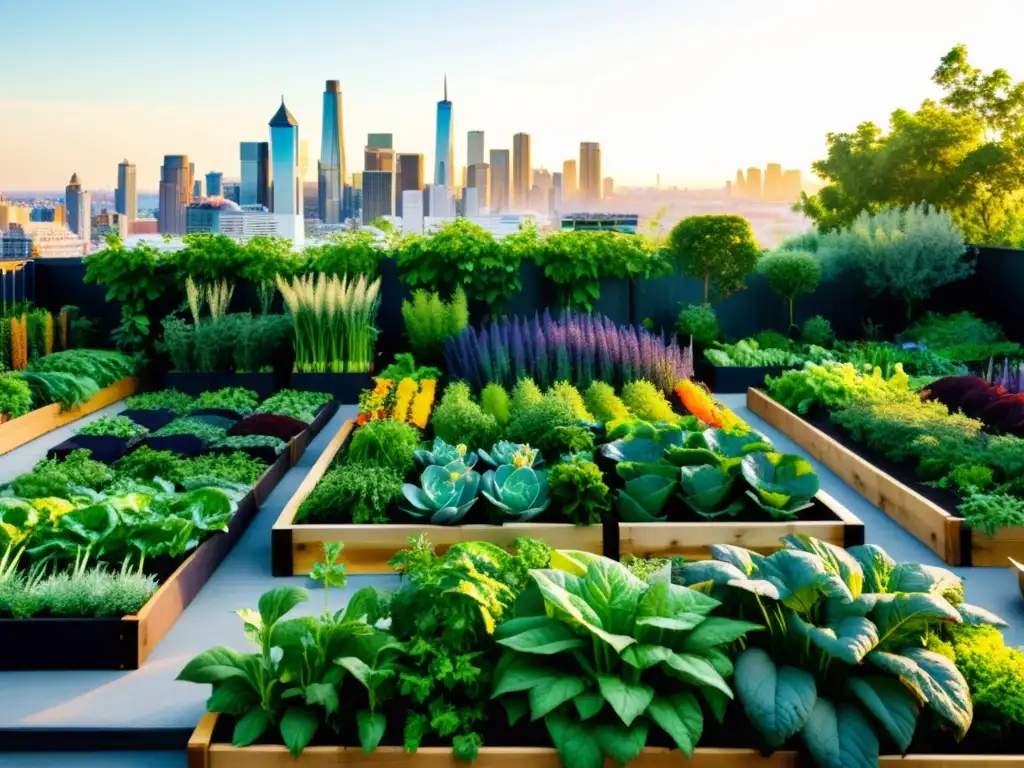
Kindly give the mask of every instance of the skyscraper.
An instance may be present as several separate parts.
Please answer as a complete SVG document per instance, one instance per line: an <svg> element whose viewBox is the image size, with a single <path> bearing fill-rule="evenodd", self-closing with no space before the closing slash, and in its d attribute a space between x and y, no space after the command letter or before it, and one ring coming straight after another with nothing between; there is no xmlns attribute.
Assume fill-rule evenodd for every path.
<svg viewBox="0 0 1024 768"><path fill-rule="evenodd" d="M206 177L207 197L213 197L224 196L223 187L223 174L220 172L207 172Z"/></svg>
<svg viewBox="0 0 1024 768"><path fill-rule="evenodd" d="M783 199L783 174L781 164L775 163L769 163L766 167L764 182L764 188L763 195L766 200L775 201L779 201Z"/></svg>
<svg viewBox="0 0 1024 768"><path fill-rule="evenodd" d="M437 113L434 185L453 188L456 181L454 161L454 141L452 107L452 102L448 100L447 87L447 80L445 75L444 88L444 100L437 102Z"/></svg>
<svg viewBox="0 0 1024 768"><path fill-rule="evenodd" d="M530 135L526 133L516 133L513 138L512 199L512 208L521 210L528 208L532 177L530 145Z"/></svg>
<svg viewBox="0 0 1024 768"><path fill-rule="evenodd" d="M467 189L475 189L478 208L488 208L489 204L489 174L490 168L488 164L483 162L479 162L470 166L468 170Z"/></svg>
<svg viewBox="0 0 1024 768"><path fill-rule="evenodd" d="M83 189L77 173L73 173L65 192L65 198L68 216L68 228L82 240L88 242L91 238L91 197L89 192Z"/></svg>
<svg viewBox="0 0 1024 768"><path fill-rule="evenodd" d="M564 192L564 172L554 172L552 175L552 181L551 202L550 207L553 212L561 212Z"/></svg>
<svg viewBox="0 0 1024 768"><path fill-rule="evenodd" d="M123 214L131 221L137 219L138 209L136 178L136 167L126 159L118 167L118 185L115 194L115 210L119 213Z"/></svg>
<svg viewBox="0 0 1024 768"><path fill-rule="evenodd" d="M757 199L762 198L762 173L760 169L751 167L747 172L747 178L745 188L746 196Z"/></svg>
<svg viewBox="0 0 1024 768"><path fill-rule="evenodd" d="M194 179L192 186L192 199L197 200L203 196L202 191L202 179Z"/></svg>
<svg viewBox="0 0 1024 768"><path fill-rule="evenodd" d="M300 184L304 184L309 168L308 143L307 139L300 139L299 143L298 160L298 169Z"/></svg>
<svg viewBox="0 0 1024 768"><path fill-rule="evenodd" d="M579 193L584 200L591 201L599 200L601 196L601 154L599 142L580 142L579 174Z"/></svg>
<svg viewBox="0 0 1024 768"><path fill-rule="evenodd" d="M272 179L269 158L269 142L241 142L240 147L241 173L240 184L239 204L243 206L262 205L269 209L271 205L270 194L270 184Z"/></svg>
<svg viewBox="0 0 1024 768"><path fill-rule="evenodd" d="M612 177L604 177L602 185L602 189L603 197L607 199L614 196L614 181Z"/></svg>
<svg viewBox="0 0 1024 768"><path fill-rule="evenodd" d="M278 222L278 230L281 236L290 239L295 243L301 243L304 238L302 187L298 169L299 151L299 134L297 121L287 109L282 98L281 106L269 122L270 129L273 183L273 212Z"/></svg>
<svg viewBox="0 0 1024 768"><path fill-rule="evenodd" d="M568 200L576 197L578 193L577 163L575 159L570 159L563 162L562 180L563 188L563 199Z"/></svg>
<svg viewBox="0 0 1024 768"><path fill-rule="evenodd" d="M187 156L166 155L161 170L161 178L159 188L158 229L161 234L184 235L187 231L186 209L191 195L190 182L190 164Z"/></svg>
<svg viewBox="0 0 1024 768"><path fill-rule="evenodd" d="M422 192L424 185L424 159L423 154L403 153L398 155L396 166L395 192L396 216L405 216L404 206L405 192L410 191ZM422 216L422 203L419 216ZM422 195L419 196L422 202Z"/></svg>
<svg viewBox="0 0 1024 768"><path fill-rule="evenodd" d="M509 149L492 149L489 154L490 160L490 212L495 213L501 213L509 210L510 192L510 166Z"/></svg>
<svg viewBox="0 0 1024 768"><path fill-rule="evenodd" d="M380 216L389 216L394 215L395 199L395 174L393 170L380 170L378 171L364 171L362 181L363 196L362 201L362 223L367 226Z"/></svg>
<svg viewBox="0 0 1024 768"><path fill-rule="evenodd" d="M324 224L337 224L342 222L344 180L347 173L344 148L342 96L339 80L328 80L326 84L323 101L321 156L318 165L318 199L319 217Z"/></svg>
<svg viewBox="0 0 1024 768"><path fill-rule="evenodd" d="M366 146L378 149L393 149L393 133L368 133L367 143Z"/></svg>
<svg viewBox="0 0 1024 768"><path fill-rule="evenodd" d="M732 190L733 195L736 197L742 198L746 196L746 182L743 170L741 169L737 169L735 181Z"/></svg>
<svg viewBox="0 0 1024 768"><path fill-rule="evenodd" d="M784 171L782 178L782 199L787 202L795 202L799 200L802 192L802 175L799 169Z"/></svg>
<svg viewBox="0 0 1024 768"><path fill-rule="evenodd" d="M480 130L468 131L467 150L467 168L485 162L484 147L484 131Z"/></svg>
<svg viewBox="0 0 1024 768"><path fill-rule="evenodd" d="M393 149L372 147L368 145L364 150L364 171L395 171L395 153Z"/></svg>

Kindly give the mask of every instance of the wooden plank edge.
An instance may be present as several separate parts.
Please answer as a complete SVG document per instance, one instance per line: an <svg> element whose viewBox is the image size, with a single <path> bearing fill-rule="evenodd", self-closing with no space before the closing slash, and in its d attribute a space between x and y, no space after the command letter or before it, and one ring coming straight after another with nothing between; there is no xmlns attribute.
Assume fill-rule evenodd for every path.
<svg viewBox="0 0 1024 768"><path fill-rule="evenodd" d="M809 454L836 474L870 503L877 505L863 494L846 476L857 469L863 474L875 476L879 484L897 490L911 499L923 515L933 518L941 532L941 540L934 542L925 540L905 526L900 526L935 552L949 565L965 564L962 541L962 519L950 513L913 489L894 478L777 402L758 389L750 388L747 392L747 408L795 442ZM822 457L800 433L813 436L816 440L827 443L841 459L843 466ZM880 511L889 516L885 509L879 507ZM890 516L897 523L901 523Z"/></svg>
<svg viewBox="0 0 1024 768"><path fill-rule="evenodd" d="M188 768L209 768L209 751L213 733L218 717L216 713L207 712L203 715L188 741L187 748Z"/></svg>
<svg viewBox="0 0 1024 768"><path fill-rule="evenodd" d="M282 529L293 525L296 513L304 500L309 495L326 472L348 438L355 426L355 420L347 420L334 436L283 509L273 527L275 529Z"/></svg>

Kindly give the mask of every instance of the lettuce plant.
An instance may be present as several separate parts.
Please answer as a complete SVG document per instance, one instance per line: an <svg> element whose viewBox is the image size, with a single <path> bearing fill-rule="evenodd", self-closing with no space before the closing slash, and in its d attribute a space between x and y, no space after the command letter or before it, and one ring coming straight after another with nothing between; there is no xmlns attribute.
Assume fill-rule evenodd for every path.
<svg viewBox="0 0 1024 768"><path fill-rule="evenodd" d="M681 467L679 471L680 497L689 508L702 517L711 519L717 517L737 514L744 506L742 499L729 499L737 477L715 465L692 465Z"/></svg>
<svg viewBox="0 0 1024 768"><path fill-rule="evenodd" d="M481 477L482 494L501 514L503 519L513 522L529 522L545 511L550 504L550 500L546 471L535 469L529 466L515 466L511 464L503 464L496 470L489 470Z"/></svg>
<svg viewBox="0 0 1024 768"><path fill-rule="evenodd" d="M686 435L682 445L668 449L665 457L667 461L678 466L710 464L729 472L737 472L743 459L747 454L773 451L772 445L764 436L752 431L739 432L716 428L709 428L701 431L691 432Z"/></svg>
<svg viewBox="0 0 1024 768"><path fill-rule="evenodd" d="M420 486L408 483L403 485L402 492L409 504L402 507L403 511L416 518L429 518L430 523L436 525L457 525L478 499L477 493L480 485L480 475L457 461L444 466L430 465L422 473Z"/></svg>
<svg viewBox="0 0 1024 768"><path fill-rule="evenodd" d="M585 552L559 551L552 554L551 568L531 571L532 584L517 599L514 618L501 624L494 633L498 644L505 649L494 671L492 697L504 706L511 726L527 715L532 720L542 720L566 768L602 768L606 756L622 764L638 757L653 726L661 729L689 758L703 731L704 715L701 699L721 723L732 691L726 679L732 672L732 664L725 650L729 644L762 627L746 621L710 616L720 601L699 592L671 583L665 572L651 584L636 577L622 564Z"/></svg>
<svg viewBox="0 0 1024 768"><path fill-rule="evenodd" d="M661 514L677 486L675 478L679 471L669 467L673 476L668 477L657 474L644 474L626 481L624 488L617 491L615 501L620 520L627 522L667 522L667 515Z"/></svg>
<svg viewBox="0 0 1024 768"><path fill-rule="evenodd" d="M679 565L675 577L724 601L731 616L761 618L768 630L758 643L740 653L735 664L735 685L740 704L769 747L777 750L798 733L821 768L867 768L877 765L883 742L907 753L923 709L929 709L958 739L963 737L972 721L972 703L966 682L952 660L926 649L928 635L942 635L946 625L1003 623L982 609L963 603L963 584L955 574L942 568L909 563L897 564L877 545L850 547L850 551L798 534L784 538L787 548L767 556L729 545L712 546L712 560Z"/></svg>
<svg viewBox="0 0 1024 768"><path fill-rule="evenodd" d="M492 467L496 469L504 465L509 465L538 468L543 466L544 460L539 451L525 444L501 440L494 444L489 452L484 450L479 450L480 458Z"/></svg>
<svg viewBox="0 0 1024 768"><path fill-rule="evenodd" d="M430 450L421 449L414 451L414 458L418 466L425 468L432 465L445 466L453 462L460 462L472 469L477 462L478 457L476 452L467 452L466 444L451 445L439 437L435 437Z"/></svg>
<svg viewBox="0 0 1024 768"><path fill-rule="evenodd" d="M772 452L748 454L742 461L741 470L744 478L752 488L747 494L755 503L775 518L790 517L812 505L810 501L819 491L819 479L808 461L797 455Z"/></svg>

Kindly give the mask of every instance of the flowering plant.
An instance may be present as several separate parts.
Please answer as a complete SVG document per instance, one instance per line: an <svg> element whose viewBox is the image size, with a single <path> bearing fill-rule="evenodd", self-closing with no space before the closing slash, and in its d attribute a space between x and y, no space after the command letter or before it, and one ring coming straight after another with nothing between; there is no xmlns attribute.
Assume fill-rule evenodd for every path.
<svg viewBox="0 0 1024 768"><path fill-rule="evenodd" d="M395 381L376 377L373 390L365 390L360 394L359 403L360 413L356 420L359 425L371 421L387 419L413 424L421 429L425 428L432 408L437 383L431 379L418 382L412 378L402 378L395 387Z"/></svg>

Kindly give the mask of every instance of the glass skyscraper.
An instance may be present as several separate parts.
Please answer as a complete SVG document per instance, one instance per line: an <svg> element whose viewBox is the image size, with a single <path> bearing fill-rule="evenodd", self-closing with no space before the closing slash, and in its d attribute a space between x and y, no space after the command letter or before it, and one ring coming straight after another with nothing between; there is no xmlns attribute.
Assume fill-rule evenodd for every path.
<svg viewBox="0 0 1024 768"><path fill-rule="evenodd" d="M115 194L115 210L127 217L129 221L135 220L138 216L137 192L136 183L136 166L125 159L118 167L118 184Z"/></svg>
<svg viewBox="0 0 1024 768"><path fill-rule="evenodd" d="M273 189L273 212L278 215L287 216L302 215L301 187L298 180L298 157L299 153L298 124L282 100L281 106L269 123L271 138L272 172L274 180Z"/></svg>
<svg viewBox="0 0 1024 768"><path fill-rule="evenodd" d="M241 176L239 191L239 204L244 205L263 205L269 209L271 204L269 192L271 177L269 161L269 142L242 142L240 146Z"/></svg>
<svg viewBox="0 0 1024 768"><path fill-rule="evenodd" d="M223 196L222 185L223 174L218 172L210 172L206 174L207 197Z"/></svg>
<svg viewBox="0 0 1024 768"><path fill-rule="evenodd" d="M447 81L445 76L444 99L437 104L435 167L434 182L435 186L445 186L453 190L456 183L454 167L454 137L452 113L452 102L448 100L447 89Z"/></svg>
<svg viewBox="0 0 1024 768"><path fill-rule="evenodd" d="M342 95L339 80L328 80L323 97L323 113L321 155L318 167L318 216L324 224L337 224L343 221L343 199L346 170L343 131Z"/></svg>

